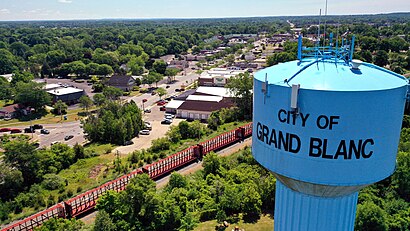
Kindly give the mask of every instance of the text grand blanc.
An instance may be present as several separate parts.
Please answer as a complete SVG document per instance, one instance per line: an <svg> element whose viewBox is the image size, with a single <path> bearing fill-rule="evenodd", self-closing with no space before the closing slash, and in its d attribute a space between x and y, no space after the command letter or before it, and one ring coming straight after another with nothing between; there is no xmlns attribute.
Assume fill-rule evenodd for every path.
<svg viewBox="0 0 410 231"><path fill-rule="evenodd" d="M256 125L257 138L268 145L292 154L304 155L299 153L303 145L308 145L308 156L312 158L337 159L342 159L346 160L355 159L365 159L370 158L373 154L373 147L375 143L372 138L367 138L352 140L343 139L338 141L338 145L330 146L327 138L309 137L305 140L301 139L300 135L281 131L258 122ZM318 129L324 130L325 129L331 130L340 123L341 119L340 116L334 116L320 115L315 118L311 118L311 115L301 113L295 116L292 112L280 109L277 114L277 119L282 123L292 125L305 127L307 123L314 122Z"/></svg>

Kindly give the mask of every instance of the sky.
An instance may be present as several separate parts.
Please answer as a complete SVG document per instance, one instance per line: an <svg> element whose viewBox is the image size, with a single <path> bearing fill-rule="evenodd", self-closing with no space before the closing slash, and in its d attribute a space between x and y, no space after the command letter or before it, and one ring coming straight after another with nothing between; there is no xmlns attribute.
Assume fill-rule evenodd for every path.
<svg viewBox="0 0 410 231"><path fill-rule="evenodd" d="M153 18L209 18L232 17L277 16L318 15L321 8L324 11L326 0L209 0L0 0L0 21L29 20L60 20L83 19L114 19L123 18L130 19ZM401 12L410 12L410 0L328 0L328 15L371 14Z"/></svg>

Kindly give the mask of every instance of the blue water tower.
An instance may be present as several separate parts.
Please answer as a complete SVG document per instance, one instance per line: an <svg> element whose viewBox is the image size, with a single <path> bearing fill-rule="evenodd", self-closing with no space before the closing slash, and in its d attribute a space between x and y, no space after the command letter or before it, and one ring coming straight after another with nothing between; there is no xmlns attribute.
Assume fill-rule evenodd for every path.
<svg viewBox="0 0 410 231"><path fill-rule="evenodd" d="M274 227L277 231L309 230L307 231L345 231L354 229L358 191L391 175L394 171L403 113L408 91L408 81L404 77L375 65L352 59L354 47L354 37L349 44L343 38L341 46L328 46L308 48L302 48L302 38L299 36L298 60L279 64L257 72L254 77L253 142L252 146L254 158L276 176L277 180L275 202Z"/></svg>

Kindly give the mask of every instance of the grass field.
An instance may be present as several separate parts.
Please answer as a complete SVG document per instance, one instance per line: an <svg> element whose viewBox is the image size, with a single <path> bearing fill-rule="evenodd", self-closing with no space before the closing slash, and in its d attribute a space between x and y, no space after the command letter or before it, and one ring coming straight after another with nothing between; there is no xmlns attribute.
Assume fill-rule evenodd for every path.
<svg viewBox="0 0 410 231"><path fill-rule="evenodd" d="M229 231L233 230L235 226L239 226L240 230L251 231L272 231L273 227L273 218L269 215L264 215L255 223L244 223L243 220L238 221L240 222L234 224L230 224L230 226L225 229L225 231ZM213 221L208 221L200 223L194 230L195 231L213 231L217 230L215 228L218 224L216 220L211 220Z"/></svg>
<svg viewBox="0 0 410 231"><path fill-rule="evenodd" d="M0 128L5 127L27 126L31 124L29 123L36 124L50 124L61 123L72 122L80 119L83 118L84 110L80 108L78 109L69 110L67 114L66 113L67 119L67 120L62 119L61 115L56 115L49 113L40 119L36 119L31 121L21 121L17 119L13 119L8 121L0 120ZM96 108L92 107L90 111Z"/></svg>

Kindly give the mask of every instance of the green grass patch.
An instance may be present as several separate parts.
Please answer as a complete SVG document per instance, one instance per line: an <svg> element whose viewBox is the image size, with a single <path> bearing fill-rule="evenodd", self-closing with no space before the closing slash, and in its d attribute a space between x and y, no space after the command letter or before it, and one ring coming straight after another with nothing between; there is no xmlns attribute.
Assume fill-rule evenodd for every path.
<svg viewBox="0 0 410 231"><path fill-rule="evenodd" d="M85 114L83 109L79 108L77 109L69 110L66 115L68 120L64 120L64 116L51 114L51 113L46 114L46 115L39 119L33 119L30 123L29 119L28 121L22 121L18 119L13 119L8 121L0 120L0 128L3 127L27 126L31 124L48 124L63 123L77 121L81 119L82 119ZM88 110L90 111L97 108L93 107ZM23 119L26 120L28 119Z"/></svg>
<svg viewBox="0 0 410 231"><path fill-rule="evenodd" d="M237 226L242 230L248 230L267 231L271 231L273 228L273 218L269 215L262 215L260 219L255 223L245 223L242 219L238 222L233 224L229 224L231 225L225 229L226 231L231 230L233 230L235 226ZM218 224L216 220L210 220L212 221L208 221L200 223L194 230L195 231L213 231L217 230L215 228Z"/></svg>

